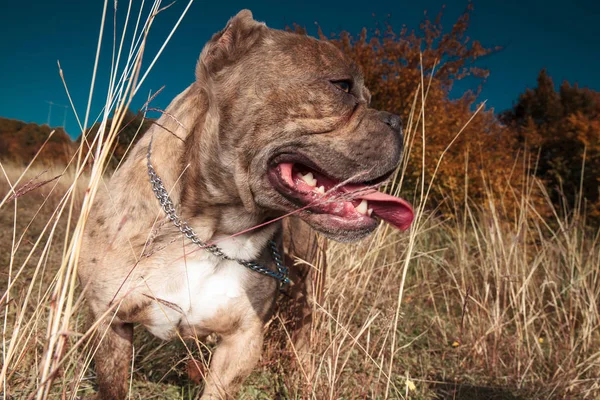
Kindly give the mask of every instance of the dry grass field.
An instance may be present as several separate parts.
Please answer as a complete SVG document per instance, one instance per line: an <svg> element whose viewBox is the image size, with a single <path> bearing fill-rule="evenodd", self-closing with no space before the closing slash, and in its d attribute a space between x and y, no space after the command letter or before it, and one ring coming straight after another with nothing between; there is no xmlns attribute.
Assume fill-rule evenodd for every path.
<svg viewBox="0 0 600 400"><path fill-rule="evenodd" d="M403 234L383 225L370 238L353 245L331 243L328 255L329 264L322 300L314 305L316 319L312 329L312 363L307 369L291 368L292 345L283 351L267 342L260 366L244 384L239 399L493 399L600 398L600 231L587 225L584 209L554 210L541 184L533 179L518 192L507 188L503 197L490 190L485 200L471 200L466 180L463 197L447 196L451 212L439 212L431 206L429 193L436 182L435 174L420 181L416 187L407 187L400 178L409 158L423 155L411 150L413 141L426 141L421 92L416 94L412 116L406 127L406 156L391 191L400 191L415 207L416 219L411 229ZM105 170L118 131L112 126L88 139L95 152L78 154L68 167L44 167L34 162L26 168L3 162L0 172L0 312L2 321L0 389L6 399L77 399L94 393L93 346L89 338L96 328L89 319L76 277L80 237L96 191L111 174ZM131 399L193 399L201 390L188 365L210 354L211 344L162 342L137 327L130 393ZM123 57L131 67L115 78L107 96L108 108L101 118L121 118L144 77L138 61L145 32L140 29L140 41ZM532 199L532 193L542 193L543 205ZM486 171L470 171L485 179ZM424 161L431 164L442 163L442 159Z"/></svg>
<svg viewBox="0 0 600 400"><path fill-rule="evenodd" d="M419 213L410 233L400 233L382 225L372 237L356 245L331 244L328 255L329 265L322 303L314 305L317 317L313 330L313 370L290 370L279 350L267 348L259 369L248 380L239 398L313 398L317 399L402 398L597 398L600 391L599 313L600 248L598 232L584 227L584 217L575 210L566 217L542 218L525 194L515 215L507 219L502 199L488 198L486 204L473 204L467 199L457 203L455 215L443 216L431 212L418 189L412 201ZM81 208L89 172L76 178L73 168L65 171L32 166L15 186L23 168L3 164L2 194L18 193L6 199L0 211L2 354L2 386L8 398L71 398L93 392L93 372L86 309L68 262L70 246L81 220ZM135 361L132 366L131 398L193 398L199 389L187 374L190 358L201 359L198 346L162 342L136 329ZM53 338L65 341L60 349L50 347Z"/></svg>

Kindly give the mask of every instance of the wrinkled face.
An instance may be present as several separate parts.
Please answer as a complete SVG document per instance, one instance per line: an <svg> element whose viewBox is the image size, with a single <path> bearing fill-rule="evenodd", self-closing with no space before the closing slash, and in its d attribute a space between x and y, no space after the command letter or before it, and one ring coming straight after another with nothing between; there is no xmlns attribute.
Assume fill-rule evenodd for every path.
<svg viewBox="0 0 600 400"><path fill-rule="evenodd" d="M402 155L402 131L399 116L369 108L371 96L357 67L332 44L305 36L269 29L253 21L257 25L243 37L255 37L250 46L227 67L213 74L212 81L218 87L220 120L219 129L219 151L226 153L225 160L236 160L235 179L238 187L251 193L253 206L272 217L293 212L317 230L336 240L347 241L361 238L375 229L380 218L401 229L407 229L413 218L412 209L405 201L376 191L373 187L388 179L397 167Z"/></svg>

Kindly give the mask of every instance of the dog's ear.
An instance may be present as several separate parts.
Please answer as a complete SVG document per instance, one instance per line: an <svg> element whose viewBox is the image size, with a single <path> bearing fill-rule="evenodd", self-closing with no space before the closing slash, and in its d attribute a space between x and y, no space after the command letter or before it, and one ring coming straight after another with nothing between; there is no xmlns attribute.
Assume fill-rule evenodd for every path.
<svg viewBox="0 0 600 400"><path fill-rule="evenodd" d="M255 21L250 10L242 10L237 15L230 19L225 29L215 34L212 38L205 46L201 53L196 72L198 80L203 72L213 73L219 71L224 67L230 65L238 60L256 43L261 39L268 29L265 24Z"/></svg>

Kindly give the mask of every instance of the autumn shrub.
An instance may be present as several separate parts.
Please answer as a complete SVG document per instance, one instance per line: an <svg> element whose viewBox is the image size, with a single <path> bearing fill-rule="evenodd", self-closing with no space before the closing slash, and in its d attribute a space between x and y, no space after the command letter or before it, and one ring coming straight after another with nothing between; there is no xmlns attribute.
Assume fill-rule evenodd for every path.
<svg viewBox="0 0 600 400"><path fill-rule="evenodd" d="M554 204L560 209L569 212L582 207L586 208L593 222L597 223L600 219L600 93L563 82L557 92L552 79L544 68L538 75L536 87L527 90L519 96L518 100L513 108L503 113L499 118L513 130L517 139L532 152L539 154L539 165L534 173L544 181Z"/></svg>

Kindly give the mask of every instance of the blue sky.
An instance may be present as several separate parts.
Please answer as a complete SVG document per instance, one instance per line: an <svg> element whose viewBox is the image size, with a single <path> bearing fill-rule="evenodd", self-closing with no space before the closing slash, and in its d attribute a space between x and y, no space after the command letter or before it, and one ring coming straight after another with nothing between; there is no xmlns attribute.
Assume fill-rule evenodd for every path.
<svg viewBox="0 0 600 400"><path fill-rule="evenodd" d="M535 85L536 74L545 66L557 84L565 80L600 91L600 28L600 1L592 0L551 1L531 0L475 0L469 35L487 46L503 46L504 50L486 58L477 65L491 69L491 75L485 84L479 100L487 100L489 105L499 111L509 108L520 92ZM85 112L103 4L103 0L78 0L48 1L34 0L26 2L3 2L0 10L0 116L47 124L49 113L49 101L66 106L68 102L55 62L59 59L79 114ZM202 1L196 0L144 85L142 93L166 87L152 105L165 108L172 98L193 82L195 62L205 42L226 24L228 18L244 7L251 9L255 18L274 28L282 28L295 22L314 31L315 21L328 33L344 30L357 34L362 27L372 27L391 13L391 24L399 29L404 23L410 28L417 28L425 10L435 15L445 3L443 26L448 29L469 3L461 0L384 1L372 0L364 1L310 0L299 2L267 1ZM175 5L160 15L149 37L149 53L156 51L188 1L179 0ZM106 56L102 59L93 113L100 111L108 77L109 49L104 47ZM49 123L53 126L62 125L65 111L61 106L52 106ZM72 112L67 108L66 121L67 130L73 137L79 134ZM469 88L469 81L455 86L455 95ZM143 93L132 106L140 107L145 101ZM125 8L128 2L121 0L118 7Z"/></svg>

